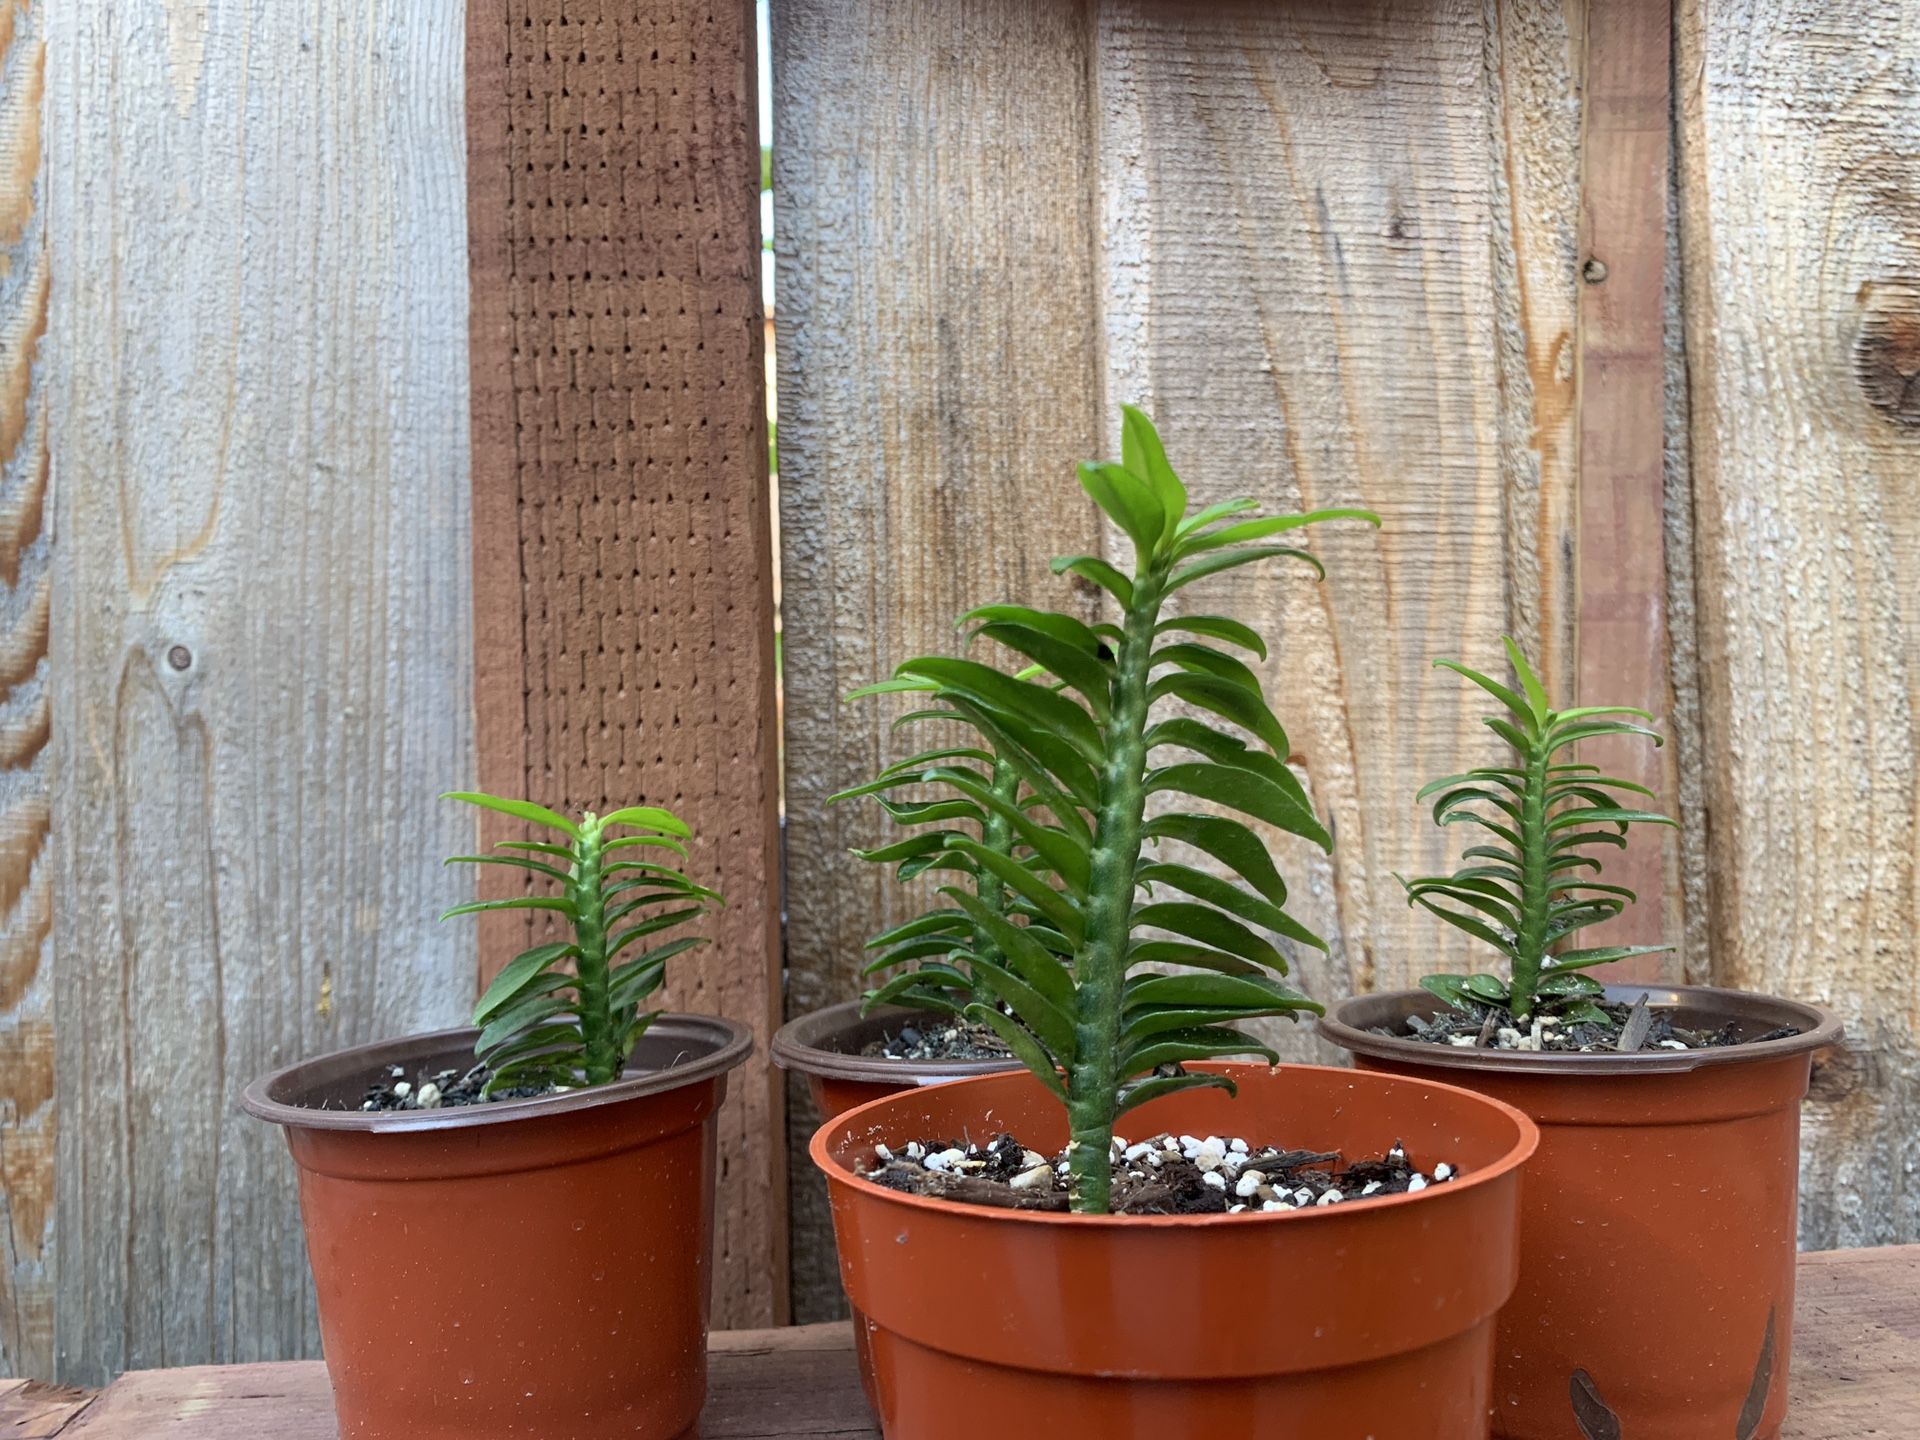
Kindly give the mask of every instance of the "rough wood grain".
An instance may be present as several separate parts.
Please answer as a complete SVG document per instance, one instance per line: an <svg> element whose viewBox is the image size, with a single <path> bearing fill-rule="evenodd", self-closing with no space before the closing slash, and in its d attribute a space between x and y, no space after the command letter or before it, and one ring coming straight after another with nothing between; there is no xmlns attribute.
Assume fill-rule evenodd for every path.
<svg viewBox="0 0 1920 1440"><path fill-rule="evenodd" d="M340 1045L457 1022L473 988L472 939L432 921L460 884L439 867L467 824L430 797L472 771L460 29L457 11L394 0L257 5L218 0L70 0L47 8L48 240L54 263L48 370L55 534L50 681L53 714L58 1146L58 1377L93 1382L128 1367L318 1353L291 1169L279 1135L238 1113L237 1089L266 1068ZM33 727L22 714L5 726L16 748Z"/></svg>
<svg viewBox="0 0 1920 1440"><path fill-rule="evenodd" d="M1108 400L1141 402L1160 418L1170 457L1201 498L1253 492L1275 510L1364 502L1384 515L1383 531L1328 526L1314 536L1330 580L1248 566L1195 589L1191 604L1246 617L1267 635L1274 655L1264 672L1306 779L1337 837L1332 861L1291 840L1274 842L1301 914L1332 942L1332 956L1300 955L1304 988L1325 1000L1470 962L1470 940L1406 904L1392 875L1448 869L1466 839L1436 830L1413 798L1421 783L1496 755L1478 693L1430 666L1439 655L1501 671L1500 633L1516 634L1565 693L1573 677L1574 342L1583 7L1546 5L1141 4L1101 7L1098 70ZM1321 1054L1304 1033L1281 1027L1274 1040L1291 1055Z"/></svg>
<svg viewBox="0 0 1920 1440"><path fill-rule="evenodd" d="M613 6L601 0L473 0L468 15L477 690L482 787L574 811L647 801L671 806L699 835L691 863L732 902L710 928L716 945L677 964L663 1000L672 1008L720 1013L750 1024L764 1044L778 1013L778 818L767 447L760 302L753 16L750 2ZM734 1074L720 1124L720 1198L714 1274L715 1323L764 1324L785 1317L785 1176L780 1089L766 1061L756 1058ZM532 927L500 914L484 932L483 979L528 942Z"/></svg>
<svg viewBox="0 0 1920 1440"><path fill-rule="evenodd" d="M42 129L45 56L43 7L0 3L0 1369L39 1375L53 1372L54 1065L52 972L47 963L52 910L49 816L50 725L46 667L51 595L50 548L43 519L49 477L43 351L49 292Z"/></svg>
<svg viewBox="0 0 1920 1440"><path fill-rule="evenodd" d="M1577 704L1638 706L1656 716L1652 726L1675 742L1669 657L1666 491L1667 252L1670 138L1671 0L1617 0L1588 6L1577 381L1580 433L1578 536ZM1580 936L1583 945L1677 943L1685 937L1677 870L1682 849L1674 831L1641 826L1629 833L1626 851L1607 861L1608 879L1635 890L1639 902L1625 914ZM1641 738L1614 737L1580 746L1581 759L1656 791L1663 812L1673 814L1682 753L1679 742L1657 749ZM1678 981L1686 969L1679 949L1607 967L1613 978ZM1706 817L1690 813L1682 822L1699 827Z"/></svg>
<svg viewBox="0 0 1920 1440"><path fill-rule="evenodd" d="M1920 571L1920 420L1912 378L1920 369L1920 99L1920 5L1877 0L1835 4L1690 0L1678 8L1679 142L1707 772L1716 976L1721 982L1818 1000L1840 1009L1850 1028L1848 1052L1820 1072L1808 1114L1801 1237L1809 1244L1868 1244L1920 1236L1920 1125L1920 966L1917 962L1915 685L1920 685L1920 623L1912 578Z"/></svg>
<svg viewBox="0 0 1920 1440"><path fill-rule="evenodd" d="M885 831L873 806L826 807L825 798L901 754L884 721L905 706L843 705L841 696L913 655L954 649L954 618L976 604L1015 597L1085 604L1047 572L1049 558L1102 543L1071 468L1100 449L1087 20L1078 4L1004 1L875 6L860 0L784 0L773 8L780 317L779 369L786 733L789 1014L857 996L864 940L907 910L900 887L847 854ZM804 1163L794 1165L795 1313L804 1320L842 1312L823 1189ZM797 1088L789 1097L794 1154L817 1122Z"/></svg>
<svg viewBox="0 0 1920 1440"><path fill-rule="evenodd" d="M1780 1440L1859 1440L1871 1436L1907 1436L1920 1426L1920 1251L1911 1247L1802 1256L1792 1364L1792 1409ZM121 1440L190 1433L197 1440L247 1440L266 1434L281 1440L335 1440L324 1368L311 1362L135 1373L124 1376L86 1409L86 1395L48 1395L45 1388L0 1380L0 1434ZM705 1440L873 1440L876 1435L854 1368L851 1331L846 1325L818 1325L782 1330L716 1333L711 1342L710 1398L699 1429ZM5 1427L31 1419L40 1428L15 1431Z"/></svg>

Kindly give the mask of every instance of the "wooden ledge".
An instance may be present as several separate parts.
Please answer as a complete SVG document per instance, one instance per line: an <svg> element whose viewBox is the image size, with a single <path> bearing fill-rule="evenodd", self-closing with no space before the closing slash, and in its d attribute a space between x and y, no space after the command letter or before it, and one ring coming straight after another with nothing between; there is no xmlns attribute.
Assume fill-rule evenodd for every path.
<svg viewBox="0 0 1920 1440"><path fill-rule="evenodd" d="M1781 1440L1843 1440L1920 1434L1920 1245L1802 1256L1795 1329L1792 1411ZM336 1440L328 1383L319 1361L130 1372L98 1394L28 1381L0 1380L0 1440L150 1440L191 1436L195 1440ZM701 1426L702 1440L876 1440L854 1369L851 1331L844 1323L774 1330L720 1332L712 1337L711 1398Z"/></svg>

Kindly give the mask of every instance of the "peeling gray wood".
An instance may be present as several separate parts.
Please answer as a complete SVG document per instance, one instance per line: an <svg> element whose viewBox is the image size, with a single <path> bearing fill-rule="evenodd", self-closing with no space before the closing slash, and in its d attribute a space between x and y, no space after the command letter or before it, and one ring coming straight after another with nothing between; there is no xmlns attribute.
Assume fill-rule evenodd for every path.
<svg viewBox="0 0 1920 1440"><path fill-rule="evenodd" d="M237 1113L238 1088L265 1069L343 1044L458 1022L476 984L471 932L432 923L462 887L438 862L473 839L473 819L432 797L473 773L461 7L326 0L299 6L219 0L69 0L48 10L49 245L55 257L48 382L57 530L51 659L55 747L58 1376L91 1384L123 1369L319 1353L290 1166L280 1136Z"/></svg>
<svg viewBox="0 0 1920 1440"><path fill-rule="evenodd" d="M1717 981L1831 1004L1849 1025L1848 1053L1820 1068L1806 1116L1802 1238L1807 1245L1870 1245L1920 1235L1920 1040L1920 968L1916 968L1915 690L1920 681L1920 624L1913 577L1920 573L1920 422L1911 385L1920 357L1920 4L1883 0L1830 4L1691 0L1678 8L1679 143L1698 599Z"/></svg>

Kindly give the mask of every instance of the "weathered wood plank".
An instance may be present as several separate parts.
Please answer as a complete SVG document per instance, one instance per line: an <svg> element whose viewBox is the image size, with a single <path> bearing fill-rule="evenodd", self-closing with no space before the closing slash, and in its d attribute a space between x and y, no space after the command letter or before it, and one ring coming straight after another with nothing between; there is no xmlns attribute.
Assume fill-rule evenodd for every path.
<svg viewBox="0 0 1920 1440"><path fill-rule="evenodd" d="M692 865L732 902L711 927L716 945L677 964L664 1003L747 1021L764 1043L779 1011L777 757L760 261L754 28L751 5L616 7L594 0L473 0L468 19L477 688L482 786L573 811L646 801L671 806L697 830ZM720 1123L720 1197L713 1282L717 1324L767 1324L785 1316L785 1178L781 1089L764 1058L735 1072ZM483 977L528 943L531 926L499 914L484 931Z"/></svg>
<svg viewBox="0 0 1920 1440"><path fill-rule="evenodd" d="M1094 514L1073 479L1073 463L1097 453L1098 337L1086 15L1077 3L868 4L863 0L784 0L774 7L776 148L787 805L789 1013L857 996L864 939L906 911L898 886L848 855L849 846L873 844L886 825L870 806L825 807L826 796L875 772L883 755L899 756L882 706L844 706L840 696L913 655L954 648L953 620L969 606L1012 597L1075 599L1047 570L1051 555L1101 547ZM805 1320L843 1312L822 1188L804 1161L804 1141L817 1121L798 1090L790 1094L796 1315Z"/></svg>
<svg viewBox="0 0 1920 1440"><path fill-rule="evenodd" d="M1698 573L1716 977L1726 983L1820 1000L1841 1009L1850 1029L1848 1053L1821 1073L1808 1114L1801 1235L1807 1244L1865 1244L1920 1236L1920 1038L1920 965L1916 965L1916 686L1920 684L1920 623L1912 577L1920 571L1920 409L1911 377L1920 369L1920 118L1920 6L1875 0L1838 4L1690 0L1678 8L1679 141Z"/></svg>
<svg viewBox="0 0 1920 1440"><path fill-rule="evenodd" d="M1578 524L1577 701L1582 705L1632 705L1654 714L1653 728L1673 737L1666 551L1666 282L1671 114L1671 0L1620 0L1587 6L1585 113L1577 381L1580 439ZM1635 890L1639 901L1626 914L1581 936L1587 944L1678 944L1686 930L1678 868L1682 849L1673 831L1641 826L1630 833L1625 852L1608 861L1608 879ZM1582 745L1582 759L1655 790L1665 813L1675 813L1683 748L1620 736ZM1616 978L1677 981L1686 971L1679 949L1608 967ZM1682 823L1700 827L1706 817L1692 813Z"/></svg>
<svg viewBox="0 0 1920 1440"><path fill-rule="evenodd" d="M95 1397L95 1392L77 1387L53 1385L33 1380L0 1380L0 1434L12 1440L49 1440L62 1434Z"/></svg>
<svg viewBox="0 0 1920 1440"><path fill-rule="evenodd" d="M1857 1440L1870 1435L1907 1435L1920 1423L1920 1247L1802 1256L1792 1369L1793 1406L1781 1440ZM196 1440L274 1435L277 1440L331 1440L336 1435L323 1366L308 1362L134 1373L121 1378L75 1422L70 1417L87 1402L84 1394L46 1395L46 1387L0 1381L0 1433L47 1437L65 1435L94 1440L146 1440L190 1421ZM876 1436L854 1368L851 1330L838 1324L713 1335L711 1347L710 1396L700 1433L709 1440L797 1440L797 1436L868 1440ZM6 1429L31 1418L40 1429Z"/></svg>
<svg viewBox="0 0 1920 1440"><path fill-rule="evenodd" d="M49 293L42 130L45 59L43 7L0 7L0 278L0 1238L0 1371L52 1374L54 1293L51 1271L55 1151L53 977L47 961L52 912L49 822L50 715L45 665L51 600L50 547L43 522L48 478L45 369L41 362Z"/></svg>
<svg viewBox="0 0 1920 1440"><path fill-rule="evenodd" d="M58 1376L90 1383L129 1367L318 1353L290 1163L279 1136L238 1113L236 1091L257 1073L308 1052L457 1021L474 985L471 939L432 920L460 884L439 866L470 824L430 796L472 771L460 29L457 10L396 0L318 0L305 6L75 0L45 8L52 316L47 342L55 533L50 680L53 713L58 1146Z"/></svg>
<svg viewBox="0 0 1920 1440"><path fill-rule="evenodd" d="M1333 859L1276 836L1273 849L1296 887L1295 908L1332 943L1332 958L1300 954L1304 989L1327 1000L1468 962L1470 941L1406 903L1392 875L1447 869L1467 838L1437 831L1412 797L1423 782L1495 756L1482 696L1430 665L1440 655L1499 672L1503 630L1531 648L1564 694L1573 679L1574 364L1583 6L1199 5L1143 1L1102 6L1098 57L1108 400L1141 402L1159 416L1171 458L1201 498L1253 492L1275 510L1364 502L1384 515L1384 530L1328 526L1313 539L1330 580L1250 566L1213 580L1191 603L1252 619L1275 652L1264 672L1305 777L1339 841ZM1304 1033L1279 1026L1274 1039L1289 1055L1321 1055Z"/></svg>

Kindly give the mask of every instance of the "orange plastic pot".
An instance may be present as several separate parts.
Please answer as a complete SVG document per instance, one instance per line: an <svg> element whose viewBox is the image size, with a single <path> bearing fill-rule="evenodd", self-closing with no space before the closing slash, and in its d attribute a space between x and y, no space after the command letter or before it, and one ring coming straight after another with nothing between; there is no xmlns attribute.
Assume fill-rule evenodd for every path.
<svg viewBox="0 0 1920 1440"><path fill-rule="evenodd" d="M1022 1069L1014 1059L931 1061L869 1056L862 1053L869 1044L899 1030L904 1023L942 1024L939 1016L902 1007L883 1006L864 1016L860 1001L842 1003L800 1016L784 1024L773 1038L770 1054L778 1067L805 1076L816 1111L826 1120L867 1102L922 1086ZM877 1411L866 1318L855 1309L852 1314L857 1365L867 1398Z"/></svg>
<svg viewBox="0 0 1920 1440"><path fill-rule="evenodd" d="M428 1111L365 1113L358 1108L366 1087L389 1065L432 1070L469 1067L476 1031L451 1031L351 1049L280 1071L247 1087L242 1103L250 1113L283 1126L294 1158L325 1353L342 1440L487 1440L508 1436L558 1440L665 1440L691 1434L704 1400L717 1111L729 1071L752 1051L745 1028L713 1017L662 1016L643 1037L621 1082L547 1097Z"/></svg>
<svg viewBox="0 0 1920 1440"><path fill-rule="evenodd" d="M1013 1059L925 1061L863 1055L864 1047L910 1023L939 1025L942 1018L902 1007L882 1006L864 1017L858 1001L827 1007L788 1021L774 1036L770 1052L777 1067L805 1076L815 1107L828 1119L856 1106L915 1087L1020 1069L1020 1063Z"/></svg>
<svg viewBox="0 0 1920 1440"><path fill-rule="evenodd" d="M1067 1139L1062 1106L1026 1072L917 1089L859 1106L821 1127L810 1153L829 1181L843 1283L870 1326L877 1414L889 1440L971 1440L993 1431L1120 1440L1175 1440L1219 1434L1278 1440L1462 1440L1487 1434L1494 1315L1515 1284L1520 1170L1538 1135L1518 1110L1449 1086L1317 1067L1211 1066L1237 1078L1240 1098L1205 1090L1163 1098L1127 1116L1127 1133L1207 1133L1349 1153L1379 1154L1400 1139L1417 1163L1461 1165L1463 1178L1410 1194L1287 1213L1114 1218L991 1209L902 1194L862 1179L878 1143L1005 1132L1049 1152Z"/></svg>
<svg viewBox="0 0 1920 1440"><path fill-rule="evenodd" d="M1840 1041L1841 1024L1824 1010L1783 1000L1699 987L1618 986L1609 997L1630 1002L1645 994L1690 1028L1715 1029L1731 1020L1749 1037L1792 1025L1798 1037L1698 1051L1627 1055L1514 1053L1444 1047L1372 1033L1376 1026L1402 1032L1407 1014L1433 1015L1439 1002L1421 990L1361 997L1339 1004L1319 1026L1322 1036L1352 1051L1362 1069L1463 1085L1527 1112L1542 1130L1524 1193L1520 1282L1499 1324L1495 1433L1513 1440L1701 1440L1773 1440L1786 1416L1794 1297L1800 1109L1815 1051Z"/></svg>

